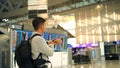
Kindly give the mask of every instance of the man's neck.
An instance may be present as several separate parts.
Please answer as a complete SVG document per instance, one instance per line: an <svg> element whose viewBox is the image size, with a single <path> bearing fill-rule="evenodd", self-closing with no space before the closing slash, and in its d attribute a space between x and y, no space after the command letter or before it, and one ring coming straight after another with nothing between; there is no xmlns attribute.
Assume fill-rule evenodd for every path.
<svg viewBox="0 0 120 68"><path fill-rule="evenodd" d="M39 30L38 30L34 31L37 32L41 34L42 36L43 32Z"/></svg>

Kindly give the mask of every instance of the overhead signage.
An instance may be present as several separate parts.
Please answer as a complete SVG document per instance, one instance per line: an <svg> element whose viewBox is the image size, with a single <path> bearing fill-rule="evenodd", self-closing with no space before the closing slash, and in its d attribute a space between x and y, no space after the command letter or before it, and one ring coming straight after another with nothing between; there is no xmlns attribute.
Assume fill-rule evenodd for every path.
<svg viewBox="0 0 120 68"><path fill-rule="evenodd" d="M28 0L28 10L38 10L47 9L47 0Z"/></svg>
<svg viewBox="0 0 120 68"><path fill-rule="evenodd" d="M47 4L47 0L28 0L28 5L36 5L45 4L43 5Z"/></svg>
<svg viewBox="0 0 120 68"><path fill-rule="evenodd" d="M32 5L34 6L30 6L29 5L28 10L40 10L47 9L47 5Z"/></svg>

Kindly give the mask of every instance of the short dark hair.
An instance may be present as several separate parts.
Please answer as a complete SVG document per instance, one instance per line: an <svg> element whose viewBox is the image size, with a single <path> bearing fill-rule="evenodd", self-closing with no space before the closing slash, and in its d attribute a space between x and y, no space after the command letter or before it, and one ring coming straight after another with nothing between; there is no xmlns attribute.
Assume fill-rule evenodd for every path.
<svg viewBox="0 0 120 68"><path fill-rule="evenodd" d="M44 18L40 17L37 17L33 19L32 23L34 30L37 30L41 25L45 23L46 20Z"/></svg>

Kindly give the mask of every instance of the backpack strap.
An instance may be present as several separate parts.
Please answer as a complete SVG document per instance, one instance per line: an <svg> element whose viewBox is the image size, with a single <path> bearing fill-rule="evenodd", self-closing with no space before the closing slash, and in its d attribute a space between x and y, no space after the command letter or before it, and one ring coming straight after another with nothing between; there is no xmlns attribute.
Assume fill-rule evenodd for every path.
<svg viewBox="0 0 120 68"><path fill-rule="evenodd" d="M36 59L36 60L43 59L42 54L41 52ZM42 36L39 34L34 34L30 39L30 40L34 38L36 36ZM52 63L48 60L46 60L46 63ZM46 43L48 44L47 41ZM49 60L48 56L47 57Z"/></svg>
<svg viewBox="0 0 120 68"><path fill-rule="evenodd" d="M42 36L39 34L34 34L30 39L34 38L36 36Z"/></svg>
<svg viewBox="0 0 120 68"><path fill-rule="evenodd" d="M34 34L30 39L30 43L32 39L36 36L42 36L39 34ZM44 59L42 57L42 53L40 53L37 58L38 60L39 58ZM48 58L48 57L47 56L47 58Z"/></svg>

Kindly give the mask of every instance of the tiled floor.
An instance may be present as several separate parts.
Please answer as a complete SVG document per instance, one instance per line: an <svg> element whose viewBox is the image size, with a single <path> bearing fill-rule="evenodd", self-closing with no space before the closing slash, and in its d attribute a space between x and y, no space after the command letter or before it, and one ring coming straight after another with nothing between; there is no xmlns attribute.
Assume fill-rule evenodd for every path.
<svg viewBox="0 0 120 68"><path fill-rule="evenodd" d="M120 68L120 60L116 60L118 61L105 61L104 63L104 61L96 63L84 64L78 64L70 66L62 67L59 68Z"/></svg>

